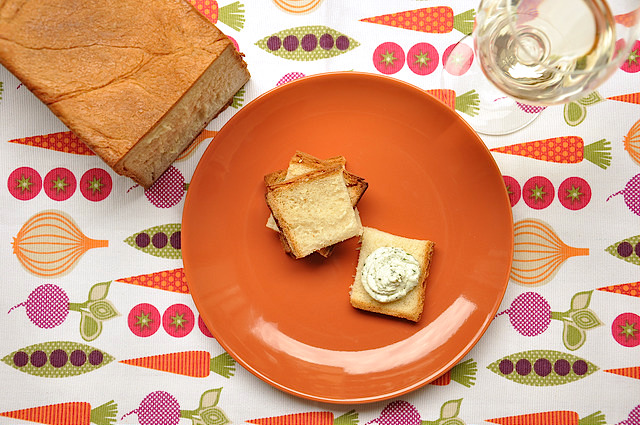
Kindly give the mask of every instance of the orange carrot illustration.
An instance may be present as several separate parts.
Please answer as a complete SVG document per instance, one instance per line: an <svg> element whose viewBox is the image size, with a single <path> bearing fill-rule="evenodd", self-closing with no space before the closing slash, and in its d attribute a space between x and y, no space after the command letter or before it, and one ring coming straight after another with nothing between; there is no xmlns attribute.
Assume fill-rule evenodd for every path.
<svg viewBox="0 0 640 425"><path fill-rule="evenodd" d="M477 364L472 358L458 364L435 380L430 383L431 385L444 386L449 385L453 381L458 383L468 388L475 384L475 376L477 372Z"/></svg>
<svg viewBox="0 0 640 425"><path fill-rule="evenodd" d="M547 412L543 412L513 416L485 420L489 422L502 425L603 425L606 423L604 414L599 411L592 414L584 418L580 419L578 413L571 411L551 411Z"/></svg>
<svg viewBox="0 0 640 425"><path fill-rule="evenodd" d="M634 367L619 368L613 369L609 369L603 370L606 372L636 379L640 379L640 366L636 366Z"/></svg>
<svg viewBox="0 0 640 425"><path fill-rule="evenodd" d="M638 13L637 9L627 13L614 16L614 19L616 23L624 26L630 28L636 24L638 20Z"/></svg>
<svg viewBox="0 0 640 425"><path fill-rule="evenodd" d="M576 136L564 136L527 142L489 149L493 152L496 152L522 156L534 159L551 162L569 164L579 163L585 159L605 170L611 163L610 142L603 139L585 146L583 138Z"/></svg>
<svg viewBox="0 0 640 425"><path fill-rule="evenodd" d="M473 30L475 15L475 11L471 9L455 16L451 7L445 6L436 6L382 15L362 19L359 21L373 23L428 33L448 33L455 29L466 35L470 35Z"/></svg>
<svg viewBox="0 0 640 425"><path fill-rule="evenodd" d="M215 24L219 21L227 25L236 31L240 31L243 27L245 22L243 5L238 1L219 8L217 0L189 0L192 5L209 20L214 24Z"/></svg>
<svg viewBox="0 0 640 425"><path fill-rule="evenodd" d="M475 116L478 114L480 102L478 93L474 90L471 90L459 96L456 96L456 91L449 89L433 89L431 90L426 90L426 92L439 100L452 109L460 111L471 116Z"/></svg>
<svg viewBox="0 0 640 425"><path fill-rule="evenodd" d="M66 131L64 132L60 132L42 135L31 136L27 137L10 140L7 142L48 149L61 152L82 155L95 155L75 134L70 131Z"/></svg>
<svg viewBox="0 0 640 425"><path fill-rule="evenodd" d="M250 420L244 421L248 423L260 425L345 425L356 425L358 422L358 415L354 409L342 415L334 418L334 414L331 412L309 412L292 414Z"/></svg>
<svg viewBox="0 0 640 425"><path fill-rule="evenodd" d="M631 296L640 297L640 281L636 282L623 284L613 285L597 288L597 290L601 291L614 293Z"/></svg>
<svg viewBox="0 0 640 425"><path fill-rule="evenodd" d="M91 404L84 402L70 402L30 408L1 413L0 416L27 421L51 425L88 425L92 423L99 425L111 425L115 423L117 414L117 405L113 400L91 410Z"/></svg>
<svg viewBox="0 0 640 425"><path fill-rule="evenodd" d="M202 131L191 144L191 145L180 154L176 159L176 161L184 160L192 155L200 144L205 140L209 138L213 138L219 132L210 130L204 129Z"/></svg>
<svg viewBox="0 0 640 425"><path fill-rule="evenodd" d="M147 287L173 292L186 294L190 293L186 280L183 268L176 268L178 269L168 270L147 274L140 275L119 279L116 281L120 282Z"/></svg>
<svg viewBox="0 0 640 425"><path fill-rule="evenodd" d="M215 357L211 358L209 353L205 351L186 351L131 359L125 360L121 360L120 363L192 377L208 377L211 371L226 378L233 376L235 371L235 362L228 353L224 353Z"/></svg>
<svg viewBox="0 0 640 425"><path fill-rule="evenodd" d="M607 99L617 101L636 104L640 104L640 92L635 92L637 93L632 93L613 96L612 97L608 97Z"/></svg>

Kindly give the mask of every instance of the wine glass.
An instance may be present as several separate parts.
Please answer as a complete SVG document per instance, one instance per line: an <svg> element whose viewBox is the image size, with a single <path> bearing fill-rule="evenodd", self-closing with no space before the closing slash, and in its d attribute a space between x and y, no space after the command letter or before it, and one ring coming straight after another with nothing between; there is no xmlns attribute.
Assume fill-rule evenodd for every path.
<svg viewBox="0 0 640 425"><path fill-rule="evenodd" d="M477 132L485 134L507 134L526 126L547 106L561 104L586 96L613 74L625 60L640 60L635 43L639 34L640 0L482 0L477 10L475 26L472 34L459 42L444 61L443 85L460 93L476 92L480 102L477 115L464 117ZM469 72L460 77L450 70L465 69L470 66Z"/></svg>

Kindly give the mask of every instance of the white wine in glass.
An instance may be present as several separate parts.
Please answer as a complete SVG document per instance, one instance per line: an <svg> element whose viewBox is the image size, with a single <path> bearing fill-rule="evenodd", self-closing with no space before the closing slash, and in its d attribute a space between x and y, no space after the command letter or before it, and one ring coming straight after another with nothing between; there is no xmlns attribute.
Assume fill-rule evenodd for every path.
<svg viewBox="0 0 640 425"><path fill-rule="evenodd" d="M480 132L491 134L504 134L522 127L535 118L535 112L540 110L529 105L541 107L565 103L586 96L615 72L628 54L638 35L640 11L640 0L482 0L477 11L475 28L471 40L464 40L460 43L472 44L481 74L475 77L485 77L503 96L495 93L483 95L481 85L477 90L485 102L485 108L489 113L479 119L474 127ZM527 112L529 116L519 114L516 107ZM447 82L462 83L451 78Z"/></svg>

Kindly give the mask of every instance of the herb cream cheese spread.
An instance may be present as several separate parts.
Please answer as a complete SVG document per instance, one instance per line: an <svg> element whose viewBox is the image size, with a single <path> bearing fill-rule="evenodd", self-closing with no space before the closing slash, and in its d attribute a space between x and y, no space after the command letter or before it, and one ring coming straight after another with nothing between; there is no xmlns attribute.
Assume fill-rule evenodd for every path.
<svg viewBox="0 0 640 425"><path fill-rule="evenodd" d="M420 264L413 256L401 248L391 247L380 247L374 251L366 258L361 271L361 278L363 286L369 295L376 300L384 303L394 301L402 298L417 285L420 274Z"/></svg>

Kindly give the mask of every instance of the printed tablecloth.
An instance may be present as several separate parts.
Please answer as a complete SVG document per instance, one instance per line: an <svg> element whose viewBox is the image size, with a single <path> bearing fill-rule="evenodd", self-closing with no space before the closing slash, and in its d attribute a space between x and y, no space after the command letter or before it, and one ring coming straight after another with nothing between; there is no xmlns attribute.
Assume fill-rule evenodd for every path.
<svg viewBox="0 0 640 425"><path fill-rule="evenodd" d="M449 48L471 29L477 1L435 1L241 0L192 0L197 7L235 41L252 71L252 80L235 96L233 104L207 127L194 146L174 163L159 185L146 191L114 173L92 154L9 71L0 67L0 168L3 186L0 192L0 377L0 423L121 424L209 424L238 423L275 424L497 424L543 425L640 424L640 67L638 43L620 70L594 93L568 105L547 108L530 126L507 136L482 136L503 173L512 203L516 243L511 279L501 309L483 338L453 370L432 384L393 400L354 405L330 405L299 399L269 386L235 363L205 328L189 294L182 267L180 230L185 189L203 152L227 120L263 92L302 76L329 71L361 71L389 75L428 90L466 118L483 112L474 90L458 93L441 85L443 71L453 81L467 72L465 66L442 67Z"/></svg>

